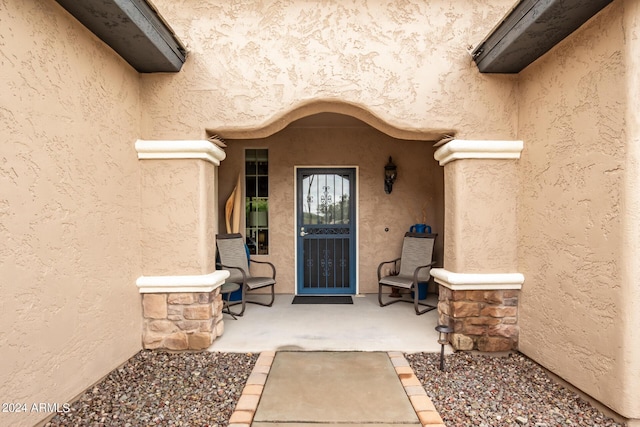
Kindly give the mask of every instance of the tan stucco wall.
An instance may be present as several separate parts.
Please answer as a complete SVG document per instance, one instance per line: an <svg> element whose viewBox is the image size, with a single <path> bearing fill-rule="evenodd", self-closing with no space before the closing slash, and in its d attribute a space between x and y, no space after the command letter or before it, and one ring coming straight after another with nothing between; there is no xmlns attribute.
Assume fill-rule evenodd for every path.
<svg viewBox="0 0 640 427"><path fill-rule="evenodd" d="M70 16L54 1L25 2L20 0L9 0L0 4L0 225L0 402L25 403L65 403L127 359L140 349L141 313L135 279L140 273L139 230L139 172L133 143L137 137L140 113L138 75L130 67ZM48 414L29 412L20 414L0 413L0 425L33 425Z"/></svg>
<svg viewBox="0 0 640 427"><path fill-rule="evenodd" d="M626 149L624 187L624 199L621 209L624 219L623 223L622 254L623 259L621 291L624 297L621 299L624 323L622 328L623 339L621 347L623 366L623 373L621 381L626 392L621 399L627 416L635 418L633 425L631 421L627 427L640 426L640 352L640 280L640 229L640 107L640 53L640 2L629 0L624 0L623 5L625 12L623 24L625 29L625 43L624 47L626 67L625 79L626 85Z"/></svg>
<svg viewBox="0 0 640 427"><path fill-rule="evenodd" d="M212 273L215 268L215 237L217 221L215 174L215 166L209 162L198 159L173 159L169 160L140 160L141 180L141 220L140 225L143 274L151 276L174 275L195 275Z"/></svg>
<svg viewBox="0 0 640 427"><path fill-rule="evenodd" d="M485 2L448 0L388 2L358 0L347 5L343 1L241 2L214 0L195 2L183 0L155 0L155 5L189 49L189 55L181 73L145 75L141 77L145 114L143 118L143 137L151 139L203 138L205 128L210 128L227 138L238 131L261 128L275 121L275 129L288 123L278 119L293 109L320 100L348 102L361 107L393 126L432 136L446 130L457 132L458 136L480 139L511 139L517 133L516 76L485 76L478 73L469 53L513 5L513 0Z"/></svg>
<svg viewBox="0 0 640 427"><path fill-rule="evenodd" d="M516 160L494 159L462 159L448 163L444 166L445 182L445 232L446 238L444 262L444 268L452 272L465 273L509 273L518 272L517 251L517 215L518 172Z"/></svg>
<svg viewBox="0 0 640 427"><path fill-rule="evenodd" d="M630 92L627 87L629 60L637 64L638 42L630 35L637 34L638 22L632 19L632 27L625 27L624 13L639 15L635 2L616 1L548 54L520 74L519 138L526 142L520 163L521 185L519 209L519 265L526 279L520 302L520 350L568 381L627 417L640 418L640 398L638 326L638 283L637 278L638 242L638 214L631 211L637 207L638 178L637 149L638 141L637 113L638 97L637 82ZM626 127L627 113L633 117L633 132L629 134ZM625 235L635 230L633 237Z"/></svg>
<svg viewBox="0 0 640 427"><path fill-rule="evenodd" d="M358 171L359 289L361 293L377 292L376 270L379 263L399 257L402 237L411 225L422 221L422 208L426 213L426 223L432 226L432 231L437 234L436 259L441 266L444 216L443 170L433 158L433 146L429 143L394 139L369 127L359 128L288 128L265 139L228 141L227 158L220 166L220 207L224 212L224 204L235 184L238 173L244 170L244 148L269 148L269 199L270 255L255 258L268 260L276 264L278 281L276 291L280 293L295 293L295 196L294 192L295 166L358 166ZM384 167L390 155L398 168L398 177L391 194L384 193ZM224 223L220 222L220 229L224 231Z"/></svg>

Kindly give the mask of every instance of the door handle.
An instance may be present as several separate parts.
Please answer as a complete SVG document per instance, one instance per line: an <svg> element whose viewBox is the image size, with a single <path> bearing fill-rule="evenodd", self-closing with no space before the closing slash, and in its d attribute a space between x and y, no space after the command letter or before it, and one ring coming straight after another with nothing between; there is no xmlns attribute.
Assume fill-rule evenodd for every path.
<svg viewBox="0 0 640 427"><path fill-rule="evenodd" d="M303 237L307 235L307 234L309 234L304 231L304 227L301 227L300 236Z"/></svg>

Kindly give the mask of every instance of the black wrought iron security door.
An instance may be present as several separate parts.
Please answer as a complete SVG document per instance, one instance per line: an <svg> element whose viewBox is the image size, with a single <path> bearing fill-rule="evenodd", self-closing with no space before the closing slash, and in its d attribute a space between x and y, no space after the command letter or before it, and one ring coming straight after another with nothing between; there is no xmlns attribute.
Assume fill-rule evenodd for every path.
<svg viewBox="0 0 640 427"><path fill-rule="evenodd" d="M350 168L338 169L297 169L297 176L297 252L298 294L354 294L356 273L355 262L355 169Z"/></svg>

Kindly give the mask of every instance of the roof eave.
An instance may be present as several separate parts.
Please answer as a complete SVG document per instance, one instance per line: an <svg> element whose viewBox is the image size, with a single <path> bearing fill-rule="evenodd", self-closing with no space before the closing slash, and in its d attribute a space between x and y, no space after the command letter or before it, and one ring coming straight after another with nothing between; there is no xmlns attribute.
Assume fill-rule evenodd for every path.
<svg viewBox="0 0 640 427"><path fill-rule="evenodd" d="M475 61L481 73L518 73L544 54L590 19L613 0L520 0L494 30L471 52Z"/></svg>
<svg viewBox="0 0 640 427"><path fill-rule="evenodd" d="M145 0L56 0L57 2L138 71L143 73L162 72L179 72L186 59L186 50L172 30L152 5Z"/></svg>

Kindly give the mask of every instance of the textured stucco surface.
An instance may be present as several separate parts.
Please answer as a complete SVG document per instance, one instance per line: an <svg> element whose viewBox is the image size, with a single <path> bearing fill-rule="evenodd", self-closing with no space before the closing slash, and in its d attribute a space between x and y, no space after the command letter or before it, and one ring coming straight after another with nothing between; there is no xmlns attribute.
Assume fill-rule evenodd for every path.
<svg viewBox="0 0 640 427"><path fill-rule="evenodd" d="M139 172L133 144L138 134L140 114L138 76L129 66L52 1L5 0L0 2L0 217L0 402L25 403L30 410L32 403L65 403L127 359L140 349L141 311L135 280L140 273L139 232ZM20 414L0 413L0 425L33 425L48 414L29 412Z"/></svg>
<svg viewBox="0 0 640 427"><path fill-rule="evenodd" d="M195 275L212 273L215 264L214 241L214 229L216 210L209 207L216 207L211 201L215 199L213 178L215 173L214 166L208 162L196 159L172 160L140 160L141 180L141 241L143 273L150 276L173 275Z"/></svg>
<svg viewBox="0 0 640 427"><path fill-rule="evenodd" d="M143 138L155 139L201 138L206 127L224 135L248 129L260 129L280 119L288 112L317 101L342 101L363 108L392 126L432 135L434 130L451 129L459 136L480 139L511 139L516 133L516 78L512 76L485 76L478 73L468 49L479 42L511 7L514 0L486 1L473 0L459 1L439 0L375 1L357 0L347 4L336 0L321 2L293 0L270 2L208 0L195 3L190 1L156 0L155 4L190 51L182 72L176 75L145 75L141 77L145 114L143 118ZM275 123L275 130L287 123Z"/></svg>
<svg viewBox="0 0 640 427"><path fill-rule="evenodd" d="M359 293L377 292L376 270L379 263L399 257L403 234L410 226L422 221L422 210L425 209L426 223L432 226L432 231L438 234L435 258L441 266L442 256L444 209L443 170L433 158L433 146L429 143L394 139L369 127L357 128L288 128L265 139L228 141L227 158L220 166L220 206L223 212L225 200L233 189L238 172L243 170L244 148L268 147L269 151L270 255L255 258L269 260L275 264L278 271L276 291L280 293L295 293L295 222L294 166L358 166L358 173ZM390 155L398 168L398 177L391 194L384 193L384 167ZM223 221L219 229L224 230Z"/></svg>
<svg viewBox="0 0 640 427"><path fill-rule="evenodd" d="M637 111L638 99L637 83L631 92L625 86L627 61L637 61L637 19L625 28L623 18L626 7L635 3L618 1L607 8L552 51L521 73L520 92L519 137L527 142L520 162L521 184L519 211L519 268L526 278L520 301L520 349L547 368L627 417L640 418L638 367L640 350L637 338L638 314L638 283L637 279L638 233L637 195L638 190L637 137L637 113L629 113L634 122L631 135L626 128L627 111Z"/></svg>
<svg viewBox="0 0 640 427"><path fill-rule="evenodd" d="M217 221L215 173L215 166L207 161L196 159L184 159L154 160L140 160L141 182L141 216L140 225L143 274L149 276L195 275L212 273L215 268L215 237Z"/></svg>
<svg viewBox="0 0 640 427"><path fill-rule="evenodd" d="M200 237L199 257L202 270L202 274L209 274L215 270L215 257L216 253L215 236L219 232L218 220L219 216L224 217L224 209L219 210L218 203L218 172L219 168L210 163L201 165L200 172L200 180L199 193L200 197L199 222L201 230Z"/></svg>
<svg viewBox="0 0 640 427"><path fill-rule="evenodd" d="M626 93L626 149L624 187L624 201L622 205L623 222L622 255L625 262L622 268L622 279L621 290L623 294L622 303L625 321L621 328L623 337L622 346L623 375L621 379L625 392L621 399L627 415L636 419L627 427L640 426L640 353L640 282L637 277L640 277L640 243L640 107L640 55L640 3L629 0L625 0L623 4L625 12L623 24L625 29L625 51L626 64L625 81L627 86Z"/></svg>
<svg viewBox="0 0 640 427"><path fill-rule="evenodd" d="M518 265L517 254L517 214L518 171L516 160L461 159L448 163L444 166L446 207L445 222L446 239L444 268L452 272L465 273L510 273L517 272Z"/></svg>

